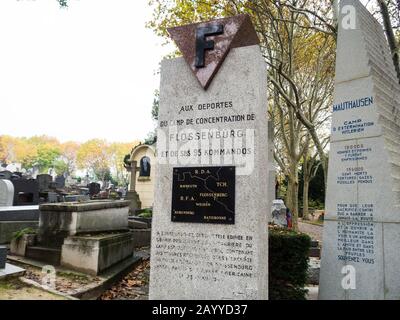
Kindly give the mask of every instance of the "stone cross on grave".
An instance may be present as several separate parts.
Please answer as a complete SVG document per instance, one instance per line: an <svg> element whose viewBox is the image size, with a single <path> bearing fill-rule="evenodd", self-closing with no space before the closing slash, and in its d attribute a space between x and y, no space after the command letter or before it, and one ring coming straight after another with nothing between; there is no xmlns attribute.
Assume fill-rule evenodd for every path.
<svg viewBox="0 0 400 320"><path fill-rule="evenodd" d="M132 160L131 165L128 170L131 173L130 178L129 192L136 192L136 174L139 169L140 171L140 167L137 166L137 161L133 161Z"/></svg>
<svg viewBox="0 0 400 320"><path fill-rule="evenodd" d="M140 169L137 165L137 161L129 161L129 165L125 165L125 167L130 174L130 182L128 191L125 197L125 200L129 200L131 201L130 208L129 210L131 214L134 214L136 210L141 209L141 201L140 201L138 193L136 191L136 174L139 169L140 171Z"/></svg>

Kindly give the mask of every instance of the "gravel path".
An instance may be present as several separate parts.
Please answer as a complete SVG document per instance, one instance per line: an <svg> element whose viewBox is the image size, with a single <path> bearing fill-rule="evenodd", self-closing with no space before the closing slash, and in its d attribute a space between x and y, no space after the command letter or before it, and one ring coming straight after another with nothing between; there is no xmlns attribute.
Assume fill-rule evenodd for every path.
<svg viewBox="0 0 400 320"><path fill-rule="evenodd" d="M316 225L311 224L298 221L299 231L308 234L313 240L317 240L321 242L322 242L322 238L323 228L322 226Z"/></svg>

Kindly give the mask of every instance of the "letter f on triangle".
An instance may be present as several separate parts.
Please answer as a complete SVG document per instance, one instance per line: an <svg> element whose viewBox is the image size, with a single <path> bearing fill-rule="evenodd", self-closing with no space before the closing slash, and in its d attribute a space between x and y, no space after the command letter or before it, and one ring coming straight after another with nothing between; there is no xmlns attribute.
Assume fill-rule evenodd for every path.
<svg viewBox="0 0 400 320"><path fill-rule="evenodd" d="M239 15L233 17L215 20L207 22L193 24L167 29L170 35L180 50L185 60L198 80L202 87L206 90L217 73L227 55L231 49L241 47L259 44L259 40L254 28L248 15Z"/></svg>

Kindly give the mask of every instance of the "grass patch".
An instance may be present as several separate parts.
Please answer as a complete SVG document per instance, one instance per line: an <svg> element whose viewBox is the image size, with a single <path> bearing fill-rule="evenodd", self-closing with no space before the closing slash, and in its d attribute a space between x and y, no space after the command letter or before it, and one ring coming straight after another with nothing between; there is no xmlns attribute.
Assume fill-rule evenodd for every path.
<svg viewBox="0 0 400 320"><path fill-rule="evenodd" d="M66 300L66 298L34 287L24 283L19 280L20 279L12 279L0 280L0 300Z"/></svg>
<svg viewBox="0 0 400 320"><path fill-rule="evenodd" d="M22 282L17 278L10 278L12 279L8 279L0 280L0 290L18 290L22 288L28 286Z"/></svg>
<svg viewBox="0 0 400 320"><path fill-rule="evenodd" d="M14 285L8 281L4 280L1 280L0 283L0 290L5 290L16 289L12 286Z"/></svg>

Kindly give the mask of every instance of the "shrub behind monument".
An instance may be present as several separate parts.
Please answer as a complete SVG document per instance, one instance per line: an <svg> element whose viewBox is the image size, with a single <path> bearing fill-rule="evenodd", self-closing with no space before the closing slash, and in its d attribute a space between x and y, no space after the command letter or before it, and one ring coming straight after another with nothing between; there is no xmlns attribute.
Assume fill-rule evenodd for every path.
<svg viewBox="0 0 400 320"><path fill-rule="evenodd" d="M287 229L274 227L269 227L269 300L305 300L307 291L304 288L307 281L307 275L309 256L309 252L311 244L311 240L308 235L291 231Z"/></svg>

